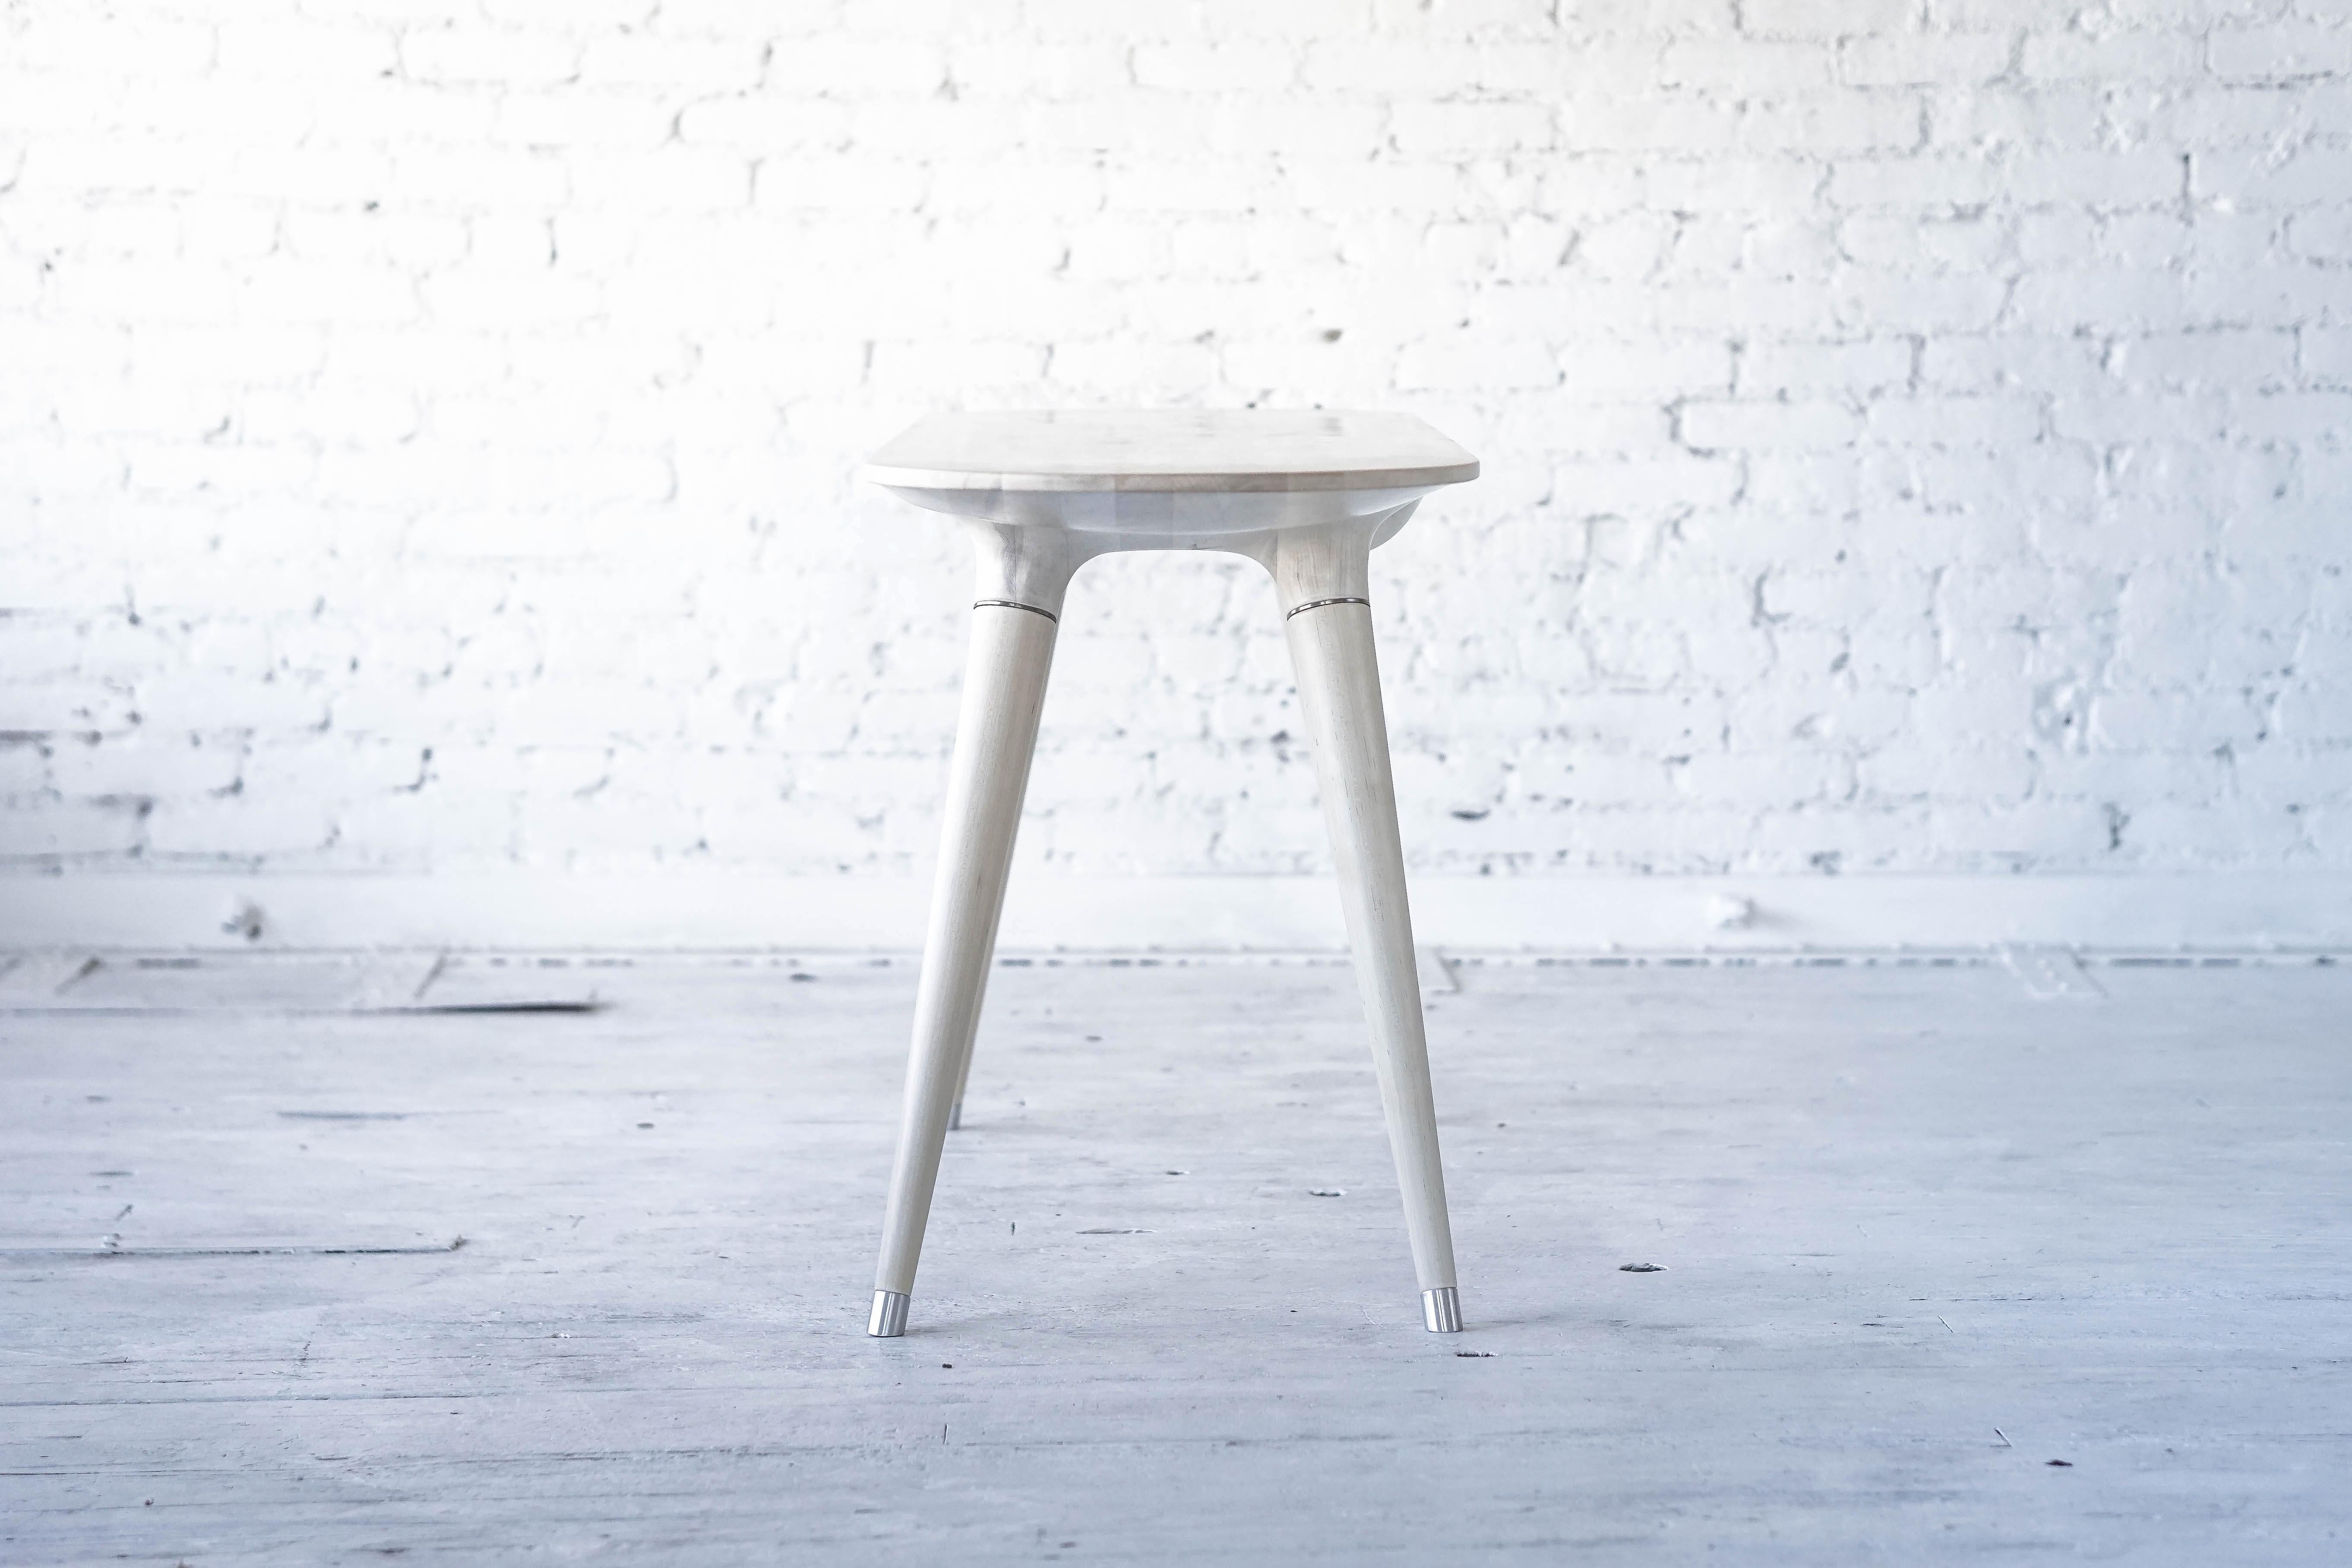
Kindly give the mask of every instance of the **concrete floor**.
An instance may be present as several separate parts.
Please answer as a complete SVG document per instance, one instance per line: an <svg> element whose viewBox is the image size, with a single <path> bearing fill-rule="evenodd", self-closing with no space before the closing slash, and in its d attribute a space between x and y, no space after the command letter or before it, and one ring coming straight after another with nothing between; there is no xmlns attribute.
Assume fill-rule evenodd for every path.
<svg viewBox="0 0 2352 1568"><path fill-rule="evenodd" d="M1328 965L1035 966L999 971L965 1130L953 1137L908 1338L863 1337L913 966L643 958L595 967L458 965L451 994L602 993L593 1014L338 1015L335 974L289 959L142 972L108 1010L0 1015L0 1562L227 1563L397 1561L1830 1563L2096 1561L2251 1564L2352 1561L2352 972L2342 967L2094 967L2080 986L1982 962L1902 967L1466 965L1431 1018L1469 1333L1423 1333L1349 972Z"/></svg>

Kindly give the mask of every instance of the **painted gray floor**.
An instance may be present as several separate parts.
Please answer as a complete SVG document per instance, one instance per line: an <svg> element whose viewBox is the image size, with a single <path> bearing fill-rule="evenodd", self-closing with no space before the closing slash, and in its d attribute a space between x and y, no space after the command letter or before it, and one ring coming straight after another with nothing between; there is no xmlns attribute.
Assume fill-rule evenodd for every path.
<svg viewBox="0 0 2352 1568"><path fill-rule="evenodd" d="M1470 1333L1423 1333L1348 971L1325 966L1029 967L999 971L966 1129L952 1140L908 1338L862 1337L913 975L908 964L645 959L619 965L460 966L452 993L599 992L614 1005L593 1014L271 1015L340 995L296 965L184 975L192 1009L1 1015L0 1560L12 1564L559 1561L733 1563L1262 1562L1551 1563L2341 1563L2352 1558L2352 973L2341 967L2094 967L2091 989L1998 967L1467 967L1431 1019ZM171 1007L179 979L145 973L125 1009Z"/></svg>

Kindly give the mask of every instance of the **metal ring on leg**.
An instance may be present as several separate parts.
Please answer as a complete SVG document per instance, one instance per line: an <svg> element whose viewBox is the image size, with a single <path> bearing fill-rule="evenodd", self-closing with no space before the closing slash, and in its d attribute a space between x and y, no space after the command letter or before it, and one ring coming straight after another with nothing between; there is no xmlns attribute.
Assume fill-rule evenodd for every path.
<svg viewBox="0 0 2352 1568"><path fill-rule="evenodd" d="M1360 604L1369 606L1370 601L1366 598L1352 596L1335 596L1316 599L1289 609L1285 615L1286 621L1309 611L1336 604Z"/></svg>
<svg viewBox="0 0 2352 1568"><path fill-rule="evenodd" d="M870 1337L898 1337L904 1335L910 1297L906 1293L877 1289L875 1294L867 1332Z"/></svg>
<svg viewBox="0 0 2352 1568"><path fill-rule="evenodd" d="M985 599L975 601L973 608L1009 608L1022 610L1045 617L1050 622L1058 623L1058 616L1053 612L1035 606L1011 600L992 599Z"/></svg>
<svg viewBox="0 0 2352 1568"><path fill-rule="evenodd" d="M1461 1333L1463 1329L1457 1287L1447 1286L1423 1291L1424 1325L1428 1332L1441 1333ZM903 1297L901 1314L903 1320Z"/></svg>

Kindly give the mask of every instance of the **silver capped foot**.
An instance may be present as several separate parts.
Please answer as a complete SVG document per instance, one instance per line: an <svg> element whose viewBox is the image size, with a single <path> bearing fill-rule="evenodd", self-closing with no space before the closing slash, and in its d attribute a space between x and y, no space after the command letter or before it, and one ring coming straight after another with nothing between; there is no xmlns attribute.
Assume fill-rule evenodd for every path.
<svg viewBox="0 0 2352 1568"><path fill-rule="evenodd" d="M1460 1333L1463 1329L1457 1287L1448 1286L1423 1291L1425 1329L1432 1333ZM903 1297L900 1315L903 1320Z"/></svg>
<svg viewBox="0 0 2352 1568"><path fill-rule="evenodd" d="M904 1335L910 1297L906 1293L878 1289L875 1293L867 1332L870 1337L898 1337Z"/></svg>

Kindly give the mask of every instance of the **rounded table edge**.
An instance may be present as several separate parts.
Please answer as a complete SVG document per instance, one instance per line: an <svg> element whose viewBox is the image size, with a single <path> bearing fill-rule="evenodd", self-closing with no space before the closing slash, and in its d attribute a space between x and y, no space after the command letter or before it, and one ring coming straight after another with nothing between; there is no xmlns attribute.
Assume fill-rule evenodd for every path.
<svg viewBox="0 0 2352 1568"><path fill-rule="evenodd" d="M867 463L858 468L856 476L869 483L892 488L1054 493L1269 493L1431 487L1471 482L1480 476L1481 464L1472 458L1466 462L1381 469L1287 473L1244 473L1223 472L1108 475L1097 474L982 473L967 470L926 469Z"/></svg>

